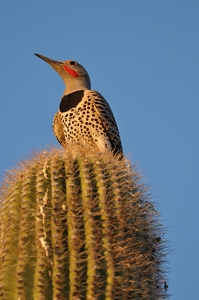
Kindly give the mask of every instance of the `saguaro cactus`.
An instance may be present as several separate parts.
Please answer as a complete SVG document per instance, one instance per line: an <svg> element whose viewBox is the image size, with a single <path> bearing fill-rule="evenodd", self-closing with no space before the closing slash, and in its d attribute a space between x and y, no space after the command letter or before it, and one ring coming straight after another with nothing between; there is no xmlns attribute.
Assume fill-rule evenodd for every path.
<svg viewBox="0 0 199 300"><path fill-rule="evenodd" d="M128 166L127 161L114 158L109 154L99 154L79 149L78 155L73 155L70 149L65 153L55 149L35 154L31 159L21 163L17 168L8 172L1 186L0 195L0 299L4 300L81 299L162 299L167 297L164 291L164 244L161 239L163 233L153 204L149 200L145 187L139 183L140 176L134 169Z"/></svg>

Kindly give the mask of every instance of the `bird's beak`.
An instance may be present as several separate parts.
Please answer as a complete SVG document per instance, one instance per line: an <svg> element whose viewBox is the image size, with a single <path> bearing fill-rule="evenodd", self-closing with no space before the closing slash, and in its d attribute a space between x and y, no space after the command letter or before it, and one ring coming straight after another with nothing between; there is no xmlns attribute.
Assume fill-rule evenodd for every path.
<svg viewBox="0 0 199 300"><path fill-rule="evenodd" d="M59 61L56 61L45 56L35 53L34 54L34 55L40 58L46 62L54 68L56 72L60 74L60 72L62 68L63 63Z"/></svg>

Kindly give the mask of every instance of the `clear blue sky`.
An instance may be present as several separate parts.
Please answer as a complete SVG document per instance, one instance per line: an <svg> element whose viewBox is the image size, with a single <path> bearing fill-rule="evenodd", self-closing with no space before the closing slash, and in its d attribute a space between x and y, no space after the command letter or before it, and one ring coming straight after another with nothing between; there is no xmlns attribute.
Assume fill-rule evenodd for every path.
<svg viewBox="0 0 199 300"><path fill-rule="evenodd" d="M58 108L64 85L62 81L52 68L32 54L36 52L59 60L74 59L84 65L90 75L93 89L98 90L110 103L119 127L125 154L131 153L131 159L144 174L144 181L152 186L151 193L159 203L158 208L161 214L164 226L168 228L167 238L173 251L168 257L170 270L169 277L169 292L174 295L170 299L177 300L198 299L199 265L199 119L199 1L171 0L147 0L103 1L89 0L29 1L2 1L0 15L1 46L0 51L0 93L1 101L0 118L1 150L0 163L0 174L2 178L4 171L9 169L35 149L39 150L48 145L58 145L51 129L53 116Z"/></svg>

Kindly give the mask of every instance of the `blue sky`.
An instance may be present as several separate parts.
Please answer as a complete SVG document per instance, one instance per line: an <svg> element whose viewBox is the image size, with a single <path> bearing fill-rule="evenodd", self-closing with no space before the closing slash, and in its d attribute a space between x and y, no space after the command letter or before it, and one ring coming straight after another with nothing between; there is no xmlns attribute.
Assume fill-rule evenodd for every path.
<svg viewBox="0 0 199 300"><path fill-rule="evenodd" d="M74 59L83 65L90 74L93 89L97 90L108 100L117 121L126 155L130 153L132 162L137 164L144 176L144 181L151 186L151 192L157 201L163 225L168 228L167 238L173 252L168 256L170 272L169 277L169 292L173 294L172 300L197 299L199 276L199 165L199 2L195 0L188 1L180 0L152 0L100 1L92 0L76 1L21 1L3 1L0 12L0 34L1 38L0 57L1 106L0 129L1 139L0 176L34 150L40 150L49 145L58 145L52 131L53 114L57 111L64 88L63 82L52 68L32 54L36 52L57 60Z"/></svg>

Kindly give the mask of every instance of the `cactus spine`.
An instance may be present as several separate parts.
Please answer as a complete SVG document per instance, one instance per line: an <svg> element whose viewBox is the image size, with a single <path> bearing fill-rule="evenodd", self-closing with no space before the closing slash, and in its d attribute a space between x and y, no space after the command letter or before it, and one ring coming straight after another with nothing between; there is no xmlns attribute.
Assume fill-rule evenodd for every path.
<svg viewBox="0 0 199 300"><path fill-rule="evenodd" d="M158 216L153 204L149 202L145 187L139 183L139 174L128 167L125 160L120 161L114 158L109 154L98 154L79 149L78 155L74 155L70 149L65 153L55 149L33 155L31 159L24 162L16 169L8 172L0 189L0 299L7 300L92 299L159 299L167 298L163 288L164 269L163 265L165 247L161 240L162 230L158 220Z"/></svg>

